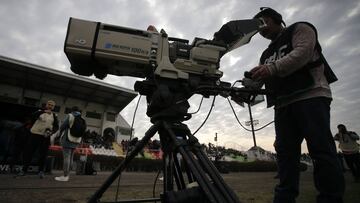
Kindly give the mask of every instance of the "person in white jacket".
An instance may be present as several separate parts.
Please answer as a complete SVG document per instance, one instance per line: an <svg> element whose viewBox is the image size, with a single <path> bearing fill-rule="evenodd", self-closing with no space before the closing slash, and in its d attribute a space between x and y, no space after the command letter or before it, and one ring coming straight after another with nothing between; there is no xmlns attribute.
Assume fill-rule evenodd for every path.
<svg viewBox="0 0 360 203"><path fill-rule="evenodd" d="M25 147L24 156L24 164L22 170L16 176L24 176L27 172L29 166L33 157L34 152L38 149L39 151L39 160L38 158L39 173L38 174L40 178L44 178L44 168L47 155L50 143L50 136L55 133L58 129L58 122L57 115L52 111L55 106L55 101L49 100L46 104L44 109L37 110L32 116L33 120L33 125L30 130L31 134Z"/></svg>

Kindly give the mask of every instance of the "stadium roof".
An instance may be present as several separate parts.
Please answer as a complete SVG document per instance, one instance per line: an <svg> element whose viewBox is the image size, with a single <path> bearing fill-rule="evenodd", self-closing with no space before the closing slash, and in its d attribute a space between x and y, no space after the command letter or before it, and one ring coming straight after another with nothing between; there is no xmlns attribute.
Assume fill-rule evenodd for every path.
<svg viewBox="0 0 360 203"><path fill-rule="evenodd" d="M42 92L46 92L64 96L65 98L69 97L91 102L99 103L104 105L108 105L117 108L119 112L129 104L137 95L135 91L84 77L56 70L6 57L0 55L0 83L17 86Z"/></svg>

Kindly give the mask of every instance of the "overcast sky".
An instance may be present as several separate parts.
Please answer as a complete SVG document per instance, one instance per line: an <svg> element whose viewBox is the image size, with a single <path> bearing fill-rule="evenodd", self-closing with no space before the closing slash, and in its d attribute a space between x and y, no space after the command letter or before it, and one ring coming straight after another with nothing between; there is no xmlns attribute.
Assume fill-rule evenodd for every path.
<svg viewBox="0 0 360 203"><path fill-rule="evenodd" d="M350 130L357 131L360 135L360 43L360 0L289 0L285 1L265 0L224 0L220 1L210 0L100 0L60 0L0 0L0 55L71 73L69 63L63 51L63 47L69 18L73 17L127 27L145 30L149 24L155 25L158 29L163 29L172 37L187 39L191 41L196 37L211 39L214 33L225 23L231 20L246 19L251 18L258 12L260 7L265 6L271 7L281 13L287 25L300 21L309 21L317 27L324 55L340 80L331 85L334 98L331 109L331 120L333 133L337 132L336 125L343 122ZM215 133L218 133L218 144L247 151L253 145L252 134L239 126L233 114L227 101L221 97L217 97L213 111L204 127L196 135L201 143L214 142ZM258 63L259 57L269 42L256 34L250 43L222 57L220 70L224 72L223 81L233 82L243 77L243 72L252 68ZM142 98L135 122L135 136L142 137L144 133L151 125L146 115L146 98ZM257 145L274 152L272 145L274 138L274 125L270 126L256 133ZM273 120L273 109L267 109L264 102L253 107L253 117L260 121L256 128L263 126ZM191 130L195 131L205 118L210 108L212 97L204 102L200 111L190 121L186 122ZM132 89L136 78L108 76L104 81L113 84ZM137 97L120 113L130 124L135 109ZM248 110L234 104L239 120L243 123L249 120ZM190 100L191 105L190 112L195 111L198 107L201 95L194 95Z"/></svg>

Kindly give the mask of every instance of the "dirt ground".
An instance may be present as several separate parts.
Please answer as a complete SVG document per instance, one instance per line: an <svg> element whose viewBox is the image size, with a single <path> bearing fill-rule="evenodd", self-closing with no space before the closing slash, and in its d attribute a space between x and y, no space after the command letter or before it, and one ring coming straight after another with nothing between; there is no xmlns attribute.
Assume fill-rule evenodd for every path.
<svg viewBox="0 0 360 203"><path fill-rule="evenodd" d="M68 203L79 202L86 202L110 174L110 172L101 172L96 175L90 176L76 175L72 174L69 182L56 182L53 177L60 175L61 171L53 171L53 173L46 176L45 179L40 179L35 175L29 175L15 179L12 174L0 174L0 203L19 203L23 202L30 203L41 203L64 202ZM273 178L276 173L270 172L262 172L252 173L243 172L239 173L222 174L226 182L237 194L242 203L270 203L273 196L273 189L278 180ZM131 199L152 198L154 182L156 175L155 173L147 173L123 172L119 189L119 196L118 200ZM315 203L316 192L312 180L312 172L302 172L301 179L301 189L297 203ZM347 185L344 201L346 203L360 203L360 183L354 183L350 173L345 173ZM114 202L117 187L117 180L113 184L101 198L101 201ZM162 190L162 182L158 180L154 190L157 198Z"/></svg>

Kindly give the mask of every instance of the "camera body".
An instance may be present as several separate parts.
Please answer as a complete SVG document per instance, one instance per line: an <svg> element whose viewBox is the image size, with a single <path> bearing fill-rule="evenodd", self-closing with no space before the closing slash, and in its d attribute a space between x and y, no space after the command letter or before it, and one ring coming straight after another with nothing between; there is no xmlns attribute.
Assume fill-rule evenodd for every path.
<svg viewBox="0 0 360 203"><path fill-rule="evenodd" d="M223 74L219 69L220 58L229 51L249 42L250 38L255 34L264 26L263 22L257 19L231 21L223 26L219 31L214 34L214 39L210 40L199 38L195 38L190 45L187 40L174 38L169 38L164 30L158 31L148 31L106 24L99 22L70 18L64 46L64 50L71 64L71 70L75 73L86 76L91 76L92 74L101 79L108 74L120 76L128 76L144 78L152 77L154 75L164 78L188 80L190 75L207 78L215 81L221 78Z"/></svg>
<svg viewBox="0 0 360 203"><path fill-rule="evenodd" d="M71 64L71 70L75 73L82 75L89 76L93 74L100 79L104 78L108 74L144 78L155 74L161 77L175 79L189 79L189 74L200 75L217 79L222 76L222 72L218 70L221 53L227 51L226 44L216 43L212 41L199 38L195 38L191 46L187 40L172 38L169 39L165 31L155 32L140 30L78 19L70 18L65 43L64 50Z"/></svg>

